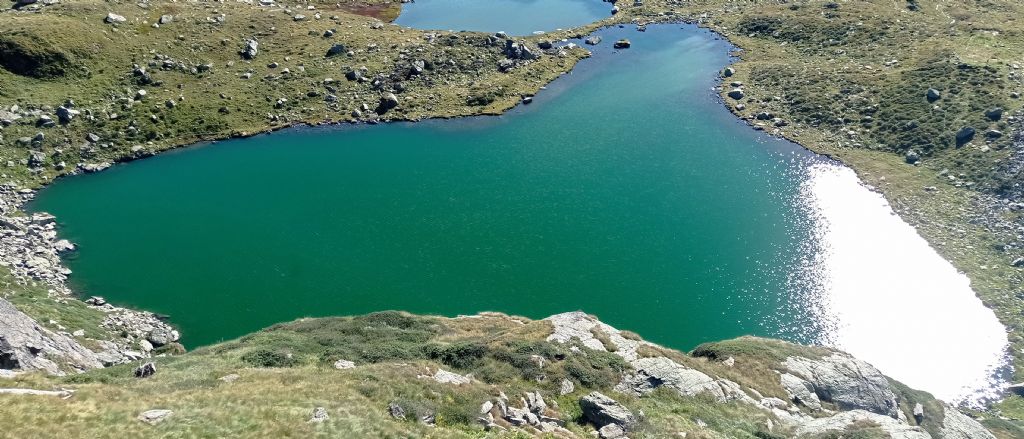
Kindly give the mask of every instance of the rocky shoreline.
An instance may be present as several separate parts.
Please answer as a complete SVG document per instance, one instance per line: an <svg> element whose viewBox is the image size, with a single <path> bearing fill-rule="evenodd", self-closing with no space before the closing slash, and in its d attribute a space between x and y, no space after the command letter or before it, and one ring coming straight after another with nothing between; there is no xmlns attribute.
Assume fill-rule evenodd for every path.
<svg viewBox="0 0 1024 439"><path fill-rule="evenodd" d="M152 356L157 348L177 344L179 333L153 313L112 306L100 297L94 297L84 302L93 309L104 314L100 328L110 337L99 339L85 338L86 328L66 328L55 321L37 322L13 306L6 298L0 297L0 368L9 374L16 370L43 370L54 375L125 363ZM71 242L57 237L55 216L44 213L26 215L22 207L35 196L35 190L18 188L14 183L0 184L0 265L10 270L16 283L46 287L48 298L60 304L78 300L67 283L67 277L71 272L60 259L60 254L76 250Z"/></svg>

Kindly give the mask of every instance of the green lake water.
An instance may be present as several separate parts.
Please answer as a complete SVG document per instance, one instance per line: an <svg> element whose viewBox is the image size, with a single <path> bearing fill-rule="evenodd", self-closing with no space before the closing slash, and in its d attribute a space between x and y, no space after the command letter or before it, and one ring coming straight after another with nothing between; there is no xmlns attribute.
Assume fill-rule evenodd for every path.
<svg viewBox="0 0 1024 439"><path fill-rule="evenodd" d="M632 330L652 341L685 350L701 342L752 334L847 347L911 384L954 395L990 375L1006 336L992 314L974 296L966 279L941 258L847 169L741 124L715 99L716 73L728 63L729 44L693 26L663 25L644 32L623 28L605 29L592 57L542 91L534 102L502 116L392 124L303 128L180 150L94 174L66 178L41 192L31 208L56 214L61 236L80 246L67 260L74 286L84 295L103 295L111 302L169 315L189 348L228 339L280 322L308 316L350 315L390 309L451 316L494 310L534 318L582 309L617 327ZM963 362L963 377L951 381L949 373L926 378L920 361ZM881 305L899 297L937 311L888 317ZM935 334L902 355L888 337L898 333ZM899 284L916 261L923 263L912 285ZM626 36L634 47L615 52L608 43ZM953 309L950 319L928 317ZM952 350L967 355L928 357Z"/></svg>

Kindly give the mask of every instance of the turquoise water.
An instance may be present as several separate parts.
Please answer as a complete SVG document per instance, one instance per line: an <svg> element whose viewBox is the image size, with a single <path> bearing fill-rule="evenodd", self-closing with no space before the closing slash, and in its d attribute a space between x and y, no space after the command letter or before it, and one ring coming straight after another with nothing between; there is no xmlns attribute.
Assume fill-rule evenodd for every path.
<svg viewBox="0 0 1024 439"><path fill-rule="evenodd" d="M494 32L503 31L511 35L528 35L538 31L549 32L558 29L565 29L585 25L609 17L611 13L612 4L597 0L454 0L417 0L402 5L402 11L395 23L403 26L421 29Z"/></svg>
<svg viewBox="0 0 1024 439"><path fill-rule="evenodd" d="M112 301L169 315L190 347L232 338L271 324L305 316L357 314L386 309L449 315L495 310L537 318L578 308L677 348L750 333L808 341L818 336L817 321L793 274L809 235L799 203L799 186L810 164L822 161L790 144L765 137L735 120L715 99L712 89L717 71L728 62L726 43L692 27L664 26L641 32L625 28L601 31L606 40L629 37L634 48L617 52L598 46L594 57L538 95L535 103L499 117L291 130L178 151L93 174L65 179L42 192L32 208L57 214L63 235L81 248L68 259L73 283L85 294L102 294Z"/></svg>

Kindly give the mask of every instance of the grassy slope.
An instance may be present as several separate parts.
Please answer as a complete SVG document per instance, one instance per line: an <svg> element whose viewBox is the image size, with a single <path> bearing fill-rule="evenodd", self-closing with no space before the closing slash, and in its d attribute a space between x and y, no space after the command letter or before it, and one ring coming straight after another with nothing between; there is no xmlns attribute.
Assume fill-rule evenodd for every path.
<svg viewBox="0 0 1024 439"><path fill-rule="evenodd" d="M482 46L483 34L441 34L429 45L421 32L394 27L372 28L375 19L349 14L354 11L394 16L395 4L308 2L289 11L261 8L241 3L182 3L155 1L142 8L133 3L86 0L46 8L43 14L0 12L0 47L14 47L50 61L63 76L41 80L0 71L0 106L57 106L69 97L95 117L91 122L83 115L69 126L40 130L29 122L4 128L0 145L0 162L13 161L13 166L0 169L0 177L32 188L64 173L53 165L108 161L130 157L132 145L154 152L199 140L261 131L295 123L348 119L351 110L364 103L375 106L378 93L370 84L345 81L344 72L365 65L370 75L406 69L410 59L427 59L436 68L419 77L402 81L409 91L399 94L402 104L384 118L415 118L501 112L572 66L585 53L576 50L564 58L551 57L504 75L495 71L500 49ZM1021 271L1006 265L1014 255L999 250L1008 238L971 222L980 212L972 205L979 191L995 191L1007 183L993 179L991 169L1006 158L1006 138L985 145L980 136L989 127L1007 130L1003 124L985 122L980 112L998 104L1010 114L1021 105L1008 94L1021 89L1020 80L1009 77L1014 63L1022 63L1021 5L1008 1L938 0L912 12L902 0L768 2L705 0L648 0L642 8L623 2L617 21L663 19L662 11L702 20L743 48L733 79L745 83L744 118L766 110L790 123L779 132L812 149L839 158L856 169L864 180L883 191L899 213L960 269L969 274L977 292L1011 330L1015 354L1021 352ZM158 53L191 66L209 63L212 71L197 74L148 68L158 85L140 86L131 74L132 63L144 65ZM41 130L47 134L41 149L48 157L43 170L34 172L23 165L29 149L14 142ZM952 134L964 124L977 127L977 141L960 149L951 144ZM26 310L38 316L58 315L56 320L76 320L77 311L64 319L62 306L43 304ZM246 38L258 38L261 54L250 63L236 54ZM357 54L326 59L323 53L338 41ZM911 148L924 154L923 166L905 165L901 153ZM1003 405L1004 413L1024 419L1023 403L1014 397ZM923 98L926 87L940 88L944 96L936 110ZM101 22L109 11L128 17L129 23L114 27ZM175 14L175 21L156 30L150 26L161 14ZM89 148L82 139L91 131L109 146ZM487 106L466 105L472 97L494 98ZM131 102L138 88L149 91L144 102ZM335 106L322 100L329 91L340 98ZM325 78L335 78L333 93L322 84ZM314 5L323 17L317 21L306 4ZM227 18L218 25L207 20L221 14ZM302 12L308 21L294 22L292 15ZM251 68L253 79L243 80L238 76ZM334 38L321 37L330 28L338 30ZM917 121L917 129L903 129L908 121ZM281 108L274 108L278 98L289 99ZM14 295L42 297L14 289ZM139 134L128 135L130 124Z"/></svg>
<svg viewBox="0 0 1024 439"><path fill-rule="evenodd" d="M500 315L455 319L415 316L390 311L351 318L308 319L284 324L232 341L177 356L156 359L158 373L150 379L133 379L131 364L60 379L35 375L19 377L16 385L35 388L64 387L77 390L72 398L0 396L0 422L11 437L49 437L57 430L76 437L139 437L147 434L168 437L329 437L344 433L364 437L480 437L486 434L475 422L481 403L503 391L515 401L523 392L538 390L568 423L567 428L577 437L588 437L591 428L582 422L577 399L593 390L609 392L626 364L616 355L584 348L575 352L568 346L543 341L552 329L548 323ZM720 403L701 397L686 398L662 390L640 399L615 393L615 398L646 417L633 437L646 438L668 437L686 431L689 437L708 438L786 437L786 430L775 427L774 436L766 434L767 413L740 403ZM746 338L702 346L694 356L668 350L657 352L714 375L727 376L768 396L784 396L776 381L779 361L788 355L817 356L830 351L755 338ZM441 368L475 376L477 383L455 387L419 377ZM428 427L411 419L399 422L388 415L387 406L393 402L403 407L408 415L435 413L438 427ZM150 427L134 419L140 412L158 407L174 410L171 419ZM321 425L307 423L314 407L325 407L332 418ZM577 388L571 395L555 396L562 378L573 380ZM942 413L930 395L918 393L912 399L929 404L932 413ZM336 359L354 360L357 368L337 371L331 366ZM718 360L733 355L737 364L730 369ZM231 373L241 376L231 384L218 379ZM517 437L511 432L490 437ZM545 359L542 367L535 360L536 355ZM935 428L930 418L923 427Z"/></svg>

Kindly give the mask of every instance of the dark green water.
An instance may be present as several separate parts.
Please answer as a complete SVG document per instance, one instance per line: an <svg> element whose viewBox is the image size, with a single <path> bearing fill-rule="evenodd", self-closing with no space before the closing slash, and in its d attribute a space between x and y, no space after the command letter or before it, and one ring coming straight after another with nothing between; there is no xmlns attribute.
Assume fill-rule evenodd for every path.
<svg viewBox="0 0 1024 439"><path fill-rule="evenodd" d="M42 192L32 208L56 214L63 234L81 249L68 260L74 284L85 294L103 295L113 302L167 314L181 328L186 345L195 346L232 338L274 323L306 316L344 315L391 309L451 315L494 310L537 318L578 308L673 347L688 348L698 343L752 333L807 341L819 336L813 309L800 282L794 280L802 248L809 240L806 215L798 205L799 186L813 157L787 143L771 140L735 120L713 97L715 73L727 63L728 44L692 27L664 26L647 30L609 29L602 32L606 42L628 36L634 48L614 53L605 43L572 74L555 82L531 104L500 117L380 125L298 129L182 150L90 175L67 178Z"/></svg>

